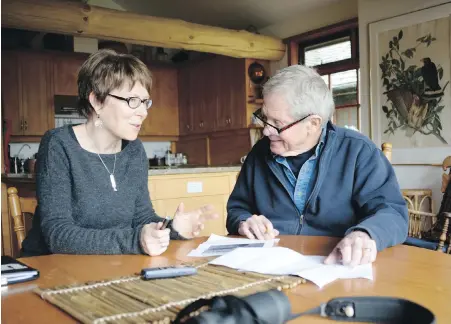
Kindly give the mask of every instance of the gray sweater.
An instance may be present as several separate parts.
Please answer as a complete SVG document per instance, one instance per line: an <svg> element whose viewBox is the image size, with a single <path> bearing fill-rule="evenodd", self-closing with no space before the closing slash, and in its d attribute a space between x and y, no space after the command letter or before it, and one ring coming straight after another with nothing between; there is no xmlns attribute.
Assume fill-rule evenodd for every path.
<svg viewBox="0 0 451 324"><path fill-rule="evenodd" d="M37 173L36 178L38 205L33 220L33 226L23 243L23 256L27 256L54 253L77 254L143 254L139 241L141 229L146 224L163 220L156 215L151 203L148 188L148 161L142 144L139 139L130 142L123 141L122 150L116 156L116 166L114 174L118 191L113 190L108 173L97 154L87 151L80 146L71 126L67 125L47 132L41 140L37 160ZM102 159L111 173L113 169L114 154L101 154ZM171 239L181 238L176 231L171 230Z"/></svg>

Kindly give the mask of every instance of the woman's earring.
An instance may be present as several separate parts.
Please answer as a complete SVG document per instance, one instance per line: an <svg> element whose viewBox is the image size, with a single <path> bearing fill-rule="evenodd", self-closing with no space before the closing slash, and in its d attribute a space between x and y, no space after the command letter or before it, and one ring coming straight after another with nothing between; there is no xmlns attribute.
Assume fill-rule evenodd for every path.
<svg viewBox="0 0 451 324"><path fill-rule="evenodd" d="M95 127L100 127L100 129L103 125L103 123L101 119L100 121L100 117L97 113L97 118L95 122L94 123Z"/></svg>

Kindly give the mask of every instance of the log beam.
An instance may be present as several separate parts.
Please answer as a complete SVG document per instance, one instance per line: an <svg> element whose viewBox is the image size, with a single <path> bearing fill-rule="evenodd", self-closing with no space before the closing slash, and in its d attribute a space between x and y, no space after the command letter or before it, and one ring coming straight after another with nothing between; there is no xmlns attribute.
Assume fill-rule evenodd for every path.
<svg viewBox="0 0 451 324"><path fill-rule="evenodd" d="M110 40L142 45L181 49L212 53L240 58L250 58L272 60L279 60L284 56L285 48L282 40L268 36L258 35L245 31L237 31L191 23L176 19L160 18L88 5L76 1L34 0L2 0L1 23L3 27L7 27L56 33Z"/></svg>

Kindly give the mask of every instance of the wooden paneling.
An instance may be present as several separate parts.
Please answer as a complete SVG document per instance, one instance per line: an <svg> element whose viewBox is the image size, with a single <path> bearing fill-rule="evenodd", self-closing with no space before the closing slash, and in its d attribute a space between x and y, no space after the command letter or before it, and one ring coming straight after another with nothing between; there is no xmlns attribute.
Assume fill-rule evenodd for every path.
<svg viewBox="0 0 451 324"><path fill-rule="evenodd" d="M20 108L21 92L19 86L19 66L17 54L10 52L2 51L1 73L2 103L2 117L6 120L11 120L11 135L23 135L23 123L22 114Z"/></svg>
<svg viewBox="0 0 451 324"><path fill-rule="evenodd" d="M220 195L229 193L228 182L228 175L223 176L207 177L200 174L195 175L183 175L183 178L177 177L171 177L167 176L163 178L159 179L156 178L152 180L154 188L152 197L157 200L160 199L166 199L175 197L180 198L187 198L200 195L205 196ZM198 189L201 192L197 192Z"/></svg>
<svg viewBox="0 0 451 324"><path fill-rule="evenodd" d="M24 123L24 130L23 135L42 135L48 130L54 127L54 118L53 99L51 58L47 55L29 52L31 53L21 53L20 64L20 75L22 99L22 111Z"/></svg>
<svg viewBox="0 0 451 324"><path fill-rule="evenodd" d="M180 139L177 144L177 148L178 152L182 152L187 155L188 164L193 165L208 165L208 155L207 148L208 140L206 136L198 135L191 136L186 136Z"/></svg>
<svg viewBox="0 0 451 324"><path fill-rule="evenodd" d="M245 155L247 155L251 148L249 129L241 129L241 130L229 131L215 133L210 135L210 157L212 166L235 164L240 164L240 158Z"/></svg>
<svg viewBox="0 0 451 324"><path fill-rule="evenodd" d="M148 136L152 135L165 136L178 136L179 132L179 109L178 96L177 71L175 67L168 67L156 66L150 68L153 78L153 86L151 92L151 97L153 101L152 107L148 111L148 115L142 126L140 133L140 136Z"/></svg>
<svg viewBox="0 0 451 324"><path fill-rule="evenodd" d="M79 69L80 69L83 63L88 57L88 55L82 54L73 55L69 55L59 54L60 55L55 55L53 72L54 78L54 91L56 95L67 95L78 96L78 87L77 82Z"/></svg>
<svg viewBox="0 0 451 324"><path fill-rule="evenodd" d="M12 120L12 135L17 136L41 136L49 129L54 127L53 97L52 68L50 57L41 53L31 52L7 52L2 54L2 80L2 93L4 104L2 108L3 112L3 118Z"/></svg>
<svg viewBox="0 0 451 324"><path fill-rule="evenodd" d="M193 114L191 106L191 88L190 84L191 66L184 66L179 69L178 74L178 86L179 108L179 127L181 135L185 135L190 134L193 130Z"/></svg>

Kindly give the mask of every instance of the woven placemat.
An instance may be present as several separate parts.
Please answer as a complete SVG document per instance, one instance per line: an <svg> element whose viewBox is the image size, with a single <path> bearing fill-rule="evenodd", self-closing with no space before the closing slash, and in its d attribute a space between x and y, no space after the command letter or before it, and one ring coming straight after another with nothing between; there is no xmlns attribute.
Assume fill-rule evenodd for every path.
<svg viewBox="0 0 451 324"><path fill-rule="evenodd" d="M209 265L204 262L196 265L198 271L197 275L166 279L145 281L139 276L129 276L105 281L91 282L75 286L61 286L49 289L36 289L35 292L48 302L58 307L78 320L84 323L170 323L185 306L198 299L231 294L237 296L244 296L272 289L289 289L306 282L302 278L290 276L272 276L240 271L220 266Z"/></svg>

